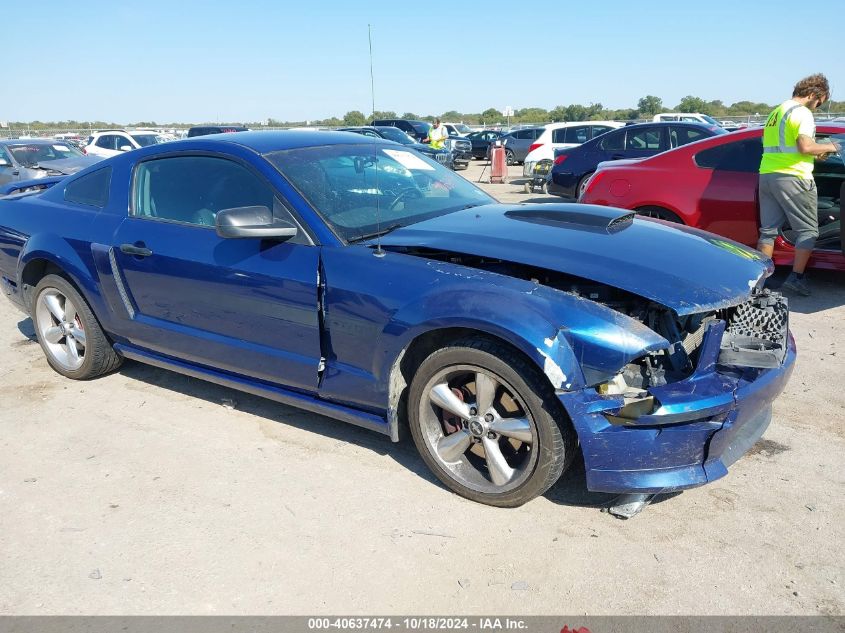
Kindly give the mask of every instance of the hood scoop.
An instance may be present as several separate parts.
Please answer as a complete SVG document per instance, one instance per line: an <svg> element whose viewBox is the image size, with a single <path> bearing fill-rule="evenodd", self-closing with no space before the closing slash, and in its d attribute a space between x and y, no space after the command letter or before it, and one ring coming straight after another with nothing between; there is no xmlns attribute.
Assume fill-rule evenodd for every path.
<svg viewBox="0 0 845 633"><path fill-rule="evenodd" d="M569 205L565 207L558 207L554 205L524 205L523 208L510 210L504 213L508 218L542 225L591 231L605 233L614 233L622 230L632 225L635 215L634 213L597 205Z"/></svg>

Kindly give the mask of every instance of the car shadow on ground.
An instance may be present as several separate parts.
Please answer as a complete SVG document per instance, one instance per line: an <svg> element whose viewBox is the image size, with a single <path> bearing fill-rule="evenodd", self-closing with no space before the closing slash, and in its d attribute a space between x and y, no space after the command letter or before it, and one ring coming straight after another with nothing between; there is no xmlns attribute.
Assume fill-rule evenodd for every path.
<svg viewBox="0 0 845 633"><path fill-rule="evenodd" d="M778 267L776 271L766 283L766 287L779 291L783 290L784 294L788 299L790 311L803 314L812 314L845 305L845 276L842 272L829 270L812 270L808 272L807 277L812 293L808 298L780 288L791 270L787 267Z"/></svg>
<svg viewBox="0 0 845 633"><path fill-rule="evenodd" d="M195 378L128 360L118 372L123 376L221 406L229 405L242 412L323 436L370 450L382 456L387 456L429 483L447 489L430 471L417 452L408 432L401 433L401 441L397 444L393 443L385 436L333 419ZM583 460L579 453L571 467L545 495L550 500L561 505L606 509L619 495L589 492L586 488L586 480ZM658 498L651 503L657 503L662 499Z"/></svg>
<svg viewBox="0 0 845 633"><path fill-rule="evenodd" d="M585 464L580 450L573 462L565 473L561 477L544 495L549 500L560 505L593 508L606 512L622 495L615 493L593 492L587 489ZM681 494L680 492L669 493L657 495L650 501L649 505L654 505L668 500Z"/></svg>
<svg viewBox="0 0 845 633"><path fill-rule="evenodd" d="M321 435L341 443L347 443L370 450L381 456L387 456L429 483L448 490L431 472L417 452L408 432L400 433L401 439L399 443L393 443L385 436L337 420L285 405L260 397L166 370L127 360L118 372L131 379L222 406L226 403L240 411L282 424ZM590 492L586 486L586 477L583 458L579 452L569 469L543 496L558 505L591 508L606 511L620 495L614 494ZM651 501L652 505L666 500L680 493L659 495Z"/></svg>
<svg viewBox="0 0 845 633"><path fill-rule="evenodd" d="M406 428L402 430L400 443L393 443L387 437L354 425L196 378L133 361L127 360L116 373L148 385L169 390L211 404L232 408L251 415L330 438L338 443L346 443L368 449L381 456L388 456L421 478L446 490L445 486L433 475L417 452ZM587 489L585 466L580 450L572 464L559 480L543 496L559 505L601 509L604 513L620 495L609 493L592 492ZM17 324L18 330L30 341L37 341L32 320L26 317ZM652 505L667 500L680 493L659 495L651 501Z"/></svg>

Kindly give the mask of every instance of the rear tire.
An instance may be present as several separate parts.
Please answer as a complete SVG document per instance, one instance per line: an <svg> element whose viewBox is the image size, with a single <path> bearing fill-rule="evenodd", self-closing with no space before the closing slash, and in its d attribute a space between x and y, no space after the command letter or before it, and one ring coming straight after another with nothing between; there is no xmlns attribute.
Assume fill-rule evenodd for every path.
<svg viewBox="0 0 845 633"><path fill-rule="evenodd" d="M58 275L51 274L44 277L37 285L34 292L31 314L37 338L51 367L63 376L78 380L88 380L117 369L123 360L115 351L106 337L88 304L70 282Z"/></svg>
<svg viewBox="0 0 845 633"><path fill-rule="evenodd" d="M510 149L506 149L505 152L506 159L506 163L509 167L516 164L514 152Z"/></svg>
<svg viewBox="0 0 845 633"><path fill-rule="evenodd" d="M577 446L576 434L551 386L538 370L519 354L500 343L482 338L468 338L453 343L432 353L416 371L409 390L408 406L410 430L417 449L429 468L449 489L471 500L498 507L517 507L543 493L555 483L571 462Z"/></svg>
<svg viewBox="0 0 845 633"><path fill-rule="evenodd" d="M590 172L586 174L579 180L576 191L576 200L580 200L582 197L585 189L589 180L595 172Z"/></svg>

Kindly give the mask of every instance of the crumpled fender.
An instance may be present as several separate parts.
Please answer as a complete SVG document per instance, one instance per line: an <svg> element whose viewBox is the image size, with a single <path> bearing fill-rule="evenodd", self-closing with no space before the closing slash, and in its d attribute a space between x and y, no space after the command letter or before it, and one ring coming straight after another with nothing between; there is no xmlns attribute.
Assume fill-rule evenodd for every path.
<svg viewBox="0 0 845 633"><path fill-rule="evenodd" d="M546 375L555 389L574 390L609 379L630 361L648 352L669 346L666 340L639 322L606 307L573 294L560 291L532 282L438 262L439 272L444 273L444 283L435 285L396 312L385 328L377 346L376 374L388 384L392 364L416 337L433 330L457 327L472 328L509 342L531 359Z"/></svg>

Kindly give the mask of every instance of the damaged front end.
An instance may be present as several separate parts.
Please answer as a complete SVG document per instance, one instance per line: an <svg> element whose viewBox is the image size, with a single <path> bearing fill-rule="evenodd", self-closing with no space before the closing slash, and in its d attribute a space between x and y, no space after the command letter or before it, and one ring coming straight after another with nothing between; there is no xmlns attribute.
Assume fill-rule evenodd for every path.
<svg viewBox="0 0 845 633"><path fill-rule="evenodd" d="M726 475L728 467L750 448L764 432L771 420L771 403L788 381L795 360L795 347L788 328L788 307L785 299L775 292L755 290L747 301L733 307L679 317L671 311L645 305L635 317L668 340L668 346L635 359L608 380L579 391L558 391L558 395L568 412L579 435L586 466L588 487L595 491L656 493L673 491L700 485Z"/></svg>

